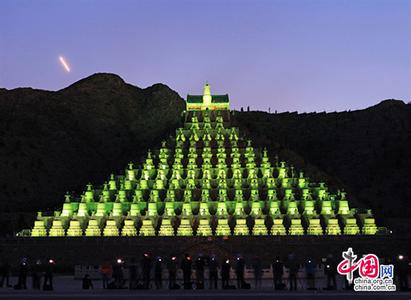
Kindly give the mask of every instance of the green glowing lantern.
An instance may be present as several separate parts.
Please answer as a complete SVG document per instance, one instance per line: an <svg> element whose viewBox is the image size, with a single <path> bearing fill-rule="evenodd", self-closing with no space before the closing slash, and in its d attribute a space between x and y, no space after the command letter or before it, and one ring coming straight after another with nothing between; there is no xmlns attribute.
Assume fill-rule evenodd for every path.
<svg viewBox="0 0 411 300"><path fill-rule="evenodd" d="M224 218L226 219L220 218L222 219L218 219L218 222L215 233L218 236L227 236L231 235L231 230L228 224L228 219Z"/></svg>
<svg viewBox="0 0 411 300"><path fill-rule="evenodd" d="M355 235L360 234L360 230L357 224L357 220L355 218L351 217L347 217L345 220L345 225L343 230L343 234L348 235Z"/></svg>
<svg viewBox="0 0 411 300"><path fill-rule="evenodd" d="M193 235L192 228L190 222L190 220L185 218L182 218L179 226L177 230L177 236L191 236Z"/></svg>
<svg viewBox="0 0 411 300"><path fill-rule="evenodd" d="M171 223L171 219L167 218L163 218L161 224L159 231L159 236L173 236L174 234L174 228L173 228Z"/></svg>
<svg viewBox="0 0 411 300"><path fill-rule="evenodd" d="M166 202L165 204L165 208L164 213L165 217L174 217L175 215L174 202Z"/></svg>
<svg viewBox="0 0 411 300"><path fill-rule="evenodd" d="M311 200L306 200L302 203L304 203L304 214L308 215L309 216L314 215L315 213L315 209L314 202Z"/></svg>
<svg viewBox="0 0 411 300"><path fill-rule="evenodd" d="M297 202L295 201L292 201L288 202L287 210L287 214L291 216L294 215L298 215L298 213Z"/></svg>
<svg viewBox="0 0 411 300"><path fill-rule="evenodd" d="M268 235L268 231L265 225L265 220L260 218L259 219L255 219L255 223L253 228L252 231L252 235Z"/></svg>
<svg viewBox="0 0 411 300"><path fill-rule="evenodd" d="M334 218L330 218L329 217L328 222L325 232L328 235L339 235L341 234L341 230L338 223L338 219Z"/></svg>
<svg viewBox="0 0 411 300"><path fill-rule="evenodd" d="M135 171L133 167L133 163L130 162L128 165L127 174L127 178L130 182L131 181L135 180Z"/></svg>
<svg viewBox="0 0 411 300"><path fill-rule="evenodd" d="M157 216L157 203L153 202L149 202L148 205L147 216L149 217L153 217Z"/></svg>
<svg viewBox="0 0 411 300"><path fill-rule="evenodd" d="M88 225L85 232L86 236L101 236L101 230L98 223L98 220L94 219L90 219L88 223Z"/></svg>
<svg viewBox="0 0 411 300"><path fill-rule="evenodd" d="M82 217L87 217L88 215L88 211L87 204L85 203L80 203L79 206L77 214L77 216Z"/></svg>
<svg viewBox="0 0 411 300"><path fill-rule="evenodd" d="M135 221L131 219L127 219L124 221L124 225L121 231L121 236L137 236L137 231L135 225Z"/></svg>
<svg viewBox="0 0 411 300"><path fill-rule="evenodd" d="M82 236L83 234L83 229L81 228L79 220L70 220L69 227L67 231L67 236L71 237L75 237Z"/></svg>
<svg viewBox="0 0 411 300"><path fill-rule="evenodd" d="M143 220L142 221L142 225L140 229L139 234L141 236L155 236L155 231L153 223L154 222L150 219L145 219Z"/></svg>
<svg viewBox="0 0 411 300"><path fill-rule="evenodd" d="M110 220L110 219L106 221L106 224L103 233L104 236L119 236L119 230L117 227L117 225L115 220Z"/></svg>
<svg viewBox="0 0 411 300"><path fill-rule="evenodd" d="M141 212L139 204L135 203L132 203L130 209L130 216L134 217L142 215L141 214Z"/></svg>
<svg viewBox="0 0 411 300"><path fill-rule="evenodd" d="M64 202L62 211L61 216L64 217L71 217L73 214L73 208L72 203L65 203Z"/></svg>
<svg viewBox="0 0 411 300"><path fill-rule="evenodd" d="M329 215L333 214L332 205L331 206L331 201L325 200L327 201L322 201L321 208L321 214L324 215Z"/></svg>
<svg viewBox="0 0 411 300"><path fill-rule="evenodd" d="M182 208L182 210L181 215L187 217L192 216L192 211L191 202L184 202Z"/></svg>
<svg viewBox="0 0 411 300"><path fill-rule="evenodd" d="M321 235L323 234L323 230L320 223L320 219L318 218L313 218L309 219L309 225L307 229L307 234L310 235Z"/></svg>
<svg viewBox="0 0 411 300"><path fill-rule="evenodd" d="M249 235L249 230L246 223L246 219L237 219L236 222L236 224L234 228L234 235L238 236L241 235Z"/></svg>
<svg viewBox="0 0 411 300"><path fill-rule="evenodd" d="M94 200L94 191L91 184L88 184L87 187L87 189L85 193L85 201L88 202L93 202Z"/></svg>
<svg viewBox="0 0 411 300"><path fill-rule="evenodd" d="M199 221L199 225L197 229L197 236L212 236L212 230L210 226L209 221L208 219L201 218Z"/></svg>
<svg viewBox="0 0 411 300"><path fill-rule="evenodd" d="M123 214L123 212L122 203L116 202L113 205L113 209L112 216L117 217L122 216Z"/></svg>
<svg viewBox="0 0 411 300"><path fill-rule="evenodd" d="M277 216L280 214L280 201L276 200L273 200L269 202L269 212L272 217L276 217Z"/></svg>
<svg viewBox="0 0 411 300"><path fill-rule="evenodd" d="M65 236L65 230L63 226L62 220L55 219L52 223L52 226L49 231L49 236L52 237L60 237Z"/></svg>
<svg viewBox="0 0 411 300"><path fill-rule="evenodd" d="M260 201L255 201L251 202L251 214L255 217L260 217L262 214L262 205Z"/></svg>
<svg viewBox="0 0 411 300"><path fill-rule="evenodd" d="M34 237L43 237L47 236L47 231L45 227L45 224L43 220L36 220L34 223L34 227L31 232L31 236Z"/></svg>
<svg viewBox="0 0 411 300"><path fill-rule="evenodd" d="M350 214L350 210L349 208L348 201L346 200L339 200L338 202L337 200L338 211L337 213L341 215L346 215Z"/></svg>
<svg viewBox="0 0 411 300"><path fill-rule="evenodd" d="M307 181L305 177L304 178L304 173L301 171L299 174L298 183L298 187L301 189L305 188L306 186L307 188Z"/></svg>
<svg viewBox="0 0 411 300"><path fill-rule="evenodd" d="M282 179L286 177L287 170L285 164L286 163L282 161L281 163L280 161L280 165L277 169L278 173L278 178Z"/></svg>
<svg viewBox="0 0 411 300"><path fill-rule="evenodd" d="M217 204L217 208L216 215L219 217L226 217L228 213L227 210L227 205L225 201L219 201Z"/></svg>
<svg viewBox="0 0 411 300"><path fill-rule="evenodd" d="M291 220L291 224L289 230L289 234L292 235L302 235L304 234L304 230L301 223L301 219L299 218L292 218Z"/></svg>
<svg viewBox="0 0 411 300"><path fill-rule="evenodd" d="M245 214L244 208L244 204L243 201L241 201L237 200L235 203L234 215L238 217L243 217Z"/></svg>
<svg viewBox="0 0 411 300"><path fill-rule="evenodd" d="M107 213L106 208L106 203L97 203L97 207L96 214L94 214L98 217L102 217L106 216Z"/></svg>
<svg viewBox="0 0 411 300"><path fill-rule="evenodd" d="M207 202L201 202L200 205L198 214L202 217L206 217L210 215L209 211L208 204Z"/></svg>
<svg viewBox="0 0 411 300"><path fill-rule="evenodd" d="M117 190L115 176L114 178L114 174L111 174L110 176L109 185L109 189L112 190Z"/></svg>
<svg viewBox="0 0 411 300"><path fill-rule="evenodd" d="M362 233L368 235L373 235L377 232L377 228L375 224L375 220L373 217L369 216L368 216L364 219L364 223L362 229Z"/></svg>
<svg viewBox="0 0 411 300"><path fill-rule="evenodd" d="M286 230L283 224L283 219L281 218L274 218L273 221L273 225L271 229L271 235L286 235Z"/></svg>

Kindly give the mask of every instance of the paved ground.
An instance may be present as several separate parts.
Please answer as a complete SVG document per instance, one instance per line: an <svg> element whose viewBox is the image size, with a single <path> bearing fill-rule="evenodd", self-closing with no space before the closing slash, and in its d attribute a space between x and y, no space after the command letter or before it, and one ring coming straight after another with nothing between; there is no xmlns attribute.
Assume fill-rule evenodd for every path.
<svg viewBox="0 0 411 300"><path fill-rule="evenodd" d="M59 276L55 278L55 290L50 292L27 290L15 290L8 288L0 288L0 299L30 299L34 300L41 299L74 299L78 300L87 299L147 299L151 300L156 299L171 300L200 299L235 300L244 299L277 299L281 300L304 299L337 299L341 300L350 299L378 300L383 299L403 299L411 300L411 292L379 293L358 293L351 291L338 290L334 291L319 290L315 291L300 290L291 292L287 291L275 291L269 286L270 282L264 282L262 289L240 290L168 290L164 289L160 290L106 290L102 289L100 281L94 281L95 290L81 290L81 281L77 280L73 280L73 276ZM12 278L11 282L15 283L16 279ZM27 284L32 285L29 279ZM319 285L323 284L320 281Z"/></svg>

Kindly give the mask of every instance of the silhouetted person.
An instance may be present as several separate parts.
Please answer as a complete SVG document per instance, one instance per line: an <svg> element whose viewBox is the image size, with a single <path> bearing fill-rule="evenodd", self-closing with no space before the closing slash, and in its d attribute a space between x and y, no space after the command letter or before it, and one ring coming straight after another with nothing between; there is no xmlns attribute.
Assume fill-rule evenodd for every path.
<svg viewBox="0 0 411 300"><path fill-rule="evenodd" d="M105 261L101 266L100 268L100 272L102 277L102 283L103 289L107 289L108 288L109 280L111 277L113 273L113 268L111 264L109 262Z"/></svg>
<svg viewBox="0 0 411 300"><path fill-rule="evenodd" d="M4 260L0 268L0 274L1 278L0 283L0 288L2 288L4 284L4 282L6 283L6 287L11 287L10 282L10 264L6 261Z"/></svg>
<svg viewBox="0 0 411 300"><path fill-rule="evenodd" d="M276 258L272 264L273 274L274 288L277 289L282 289L282 284L283 286L282 280L284 265L280 260L280 256L276 256Z"/></svg>
<svg viewBox="0 0 411 300"><path fill-rule="evenodd" d="M135 289L137 284L137 267L135 258L132 258L130 264L128 268L129 272L129 289Z"/></svg>
<svg viewBox="0 0 411 300"><path fill-rule="evenodd" d="M394 269L397 274L399 286L400 291L401 290L407 290L409 289L408 280L408 276L409 270L408 261L403 255L399 255L397 259L395 264Z"/></svg>
<svg viewBox="0 0 411 300"><path fill-rule="evenodd" d="M32 282L32 288L35 289L39 290L41 286L41 264L40 260L37 260L35 265L31 268Z"/></svg>
<svg viewBox="0 0 411 300"><path fill-rule="evenodd" d="M183 271L183 275L184 289L191 289L191 277L192 263L192 259L189 254L185 254L185 256L181 264L181 268Z"/></svg>
<svg viewBox="0 0 411 300"><path fill-rule="evenodd" d="M83 277L82 282L82 289L93 289L93 284L91 279L90 278L89 274L87 274Z"/></svg>
<svg viewBox="0 0 411 300"><path fill-rule="evenodd" d="M155 262L154 269L154 276L156 289L161 289L162 287L162 258L160 257L158 257Z"/></svg>
<svg viewBox="0 0 411 300"><path fill-rule="evenodd" d="M204 289L204 268L205 264L204 259L203 257L198 257L195 264L196 272L196 288L199 289Z"/></svg>
<svg viewBox="0 0 411 300"><path fill-rule="evenodd" d="M305 262L305 269L307 281L307 289L311 290L315 290L315 277L316 265L315 261L310 258Z"/></svg>
<svg viewBox="0 0 411 300"><path fill-rule="evenodd" d="M261 288L262 282L262 268L260 259L257 257L256 257L253 262L254 278L255 284L255 288Z"/></svg>
<svg viewBox="0 0 411 300"><path fill-rule="evenodd" d="M123 262L122 260L123 259L117 259L117 260L112 266L113 274L112 274L114 282L114 286L109 288L114 288L119 289L123 288L124 284Z"/></svg>
<svg viewBox="0 0 411 300"><path fill-rule="evenodd" d="M43 290L53 290L53 274L54 266L55 262L51 259L50 259L45 267L44 281L43 284Z"/></svg>
<svg viewBox="0 0 411 300"><path fill-rule="evenodd" d="M243 258L241 257L237 257L236 261L236 265L235 269L237 282L237 288L240 289L243 287L244 283L244 274L245 262Z"/></svg>
<svg viewBox="0 0 411 300"><path fill-rule="evenodd" d="M327 289L331 290L331 289L335 290L337 288L336 283L336 269L337 267L334 259L332 254L329 254L326 259L324 265L324 271L327 277Z"/></svg>
<svg viewBox="0 0 411 300"><path fill-rule="evenodd" d="M230 268L231 268L229 259L226 259L223 263L221 269L222 287L224 289L228 288L229 287L230 273Z"/></svg>
<svg viewBox="0 0 411 300"><path fill-rule="evenodd" d="M152 263L150 255L147 253L144 254L141 262L143 275L143 285L144 289L149 289L150 287L150 279L151 267Z"/></svg>
<svg viewBox="0 0 411 300"><path fill-rule="evenodd" d="M209 265L209 288L212 289L214 285L215 290L216 289L218 288L218 263L215 257L214 256L210 258Z"/></svg>
<svg viewBox="0 0 411 300"><path fill-rule="evenodd" d="M175 289L176 287L176 280L177 264L177 260L175 256L171 256L167 263L168 274L169 278L169 289Z"/></svg>
<svg viewBox="0 0 411 300"><path fill-rule="evenodd" d="M27 289L27 277L28 267L27 260L25 259L23 259L20 264L19 266L18 281L17 285L16 286L17 289Z"/></svg>
<svg viewBox="0 0 411 300"><path fill-rule="evenodd" d="M289 270L289 280L290 290L297 290L297 276L299 268L299 265L295 256L292 252L288 257L287 263L287 267Z"/></svg>

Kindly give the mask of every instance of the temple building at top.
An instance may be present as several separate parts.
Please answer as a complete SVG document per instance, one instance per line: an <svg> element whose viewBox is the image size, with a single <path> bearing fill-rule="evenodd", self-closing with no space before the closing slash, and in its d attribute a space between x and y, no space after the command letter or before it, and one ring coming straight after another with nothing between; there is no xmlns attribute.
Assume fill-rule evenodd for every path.
<svg viewBox="0 0 411 300"><path fill-rule="evenodd" d="M187 111L206 110L229 110L229 99L228 94L222 95L211 95L211 90L208 81L204 87L203 95L187 95L186 106Z"/></svg>
<svg viewBox="0 0 411 300"><path fill-rule="evenodd" d="M239 128L231 126L228 95L212 95L207 82L203 95L187 95L183 126L176 129L175 136L163 141L157 149L148 150L146 158L140 163L130 162L122 174L112 174L100 185L87 184L84 192L79 195L66 194L61 209L53 212L39 213L30 234L34 237L119 236L235 236L328 235L374 235L379 231L371 211L366 209L357 209L350 206L349 198L344 191L331 192L324 182L312 182L306 175L267 150L253 147L251 137L241 136Z"/></svg>

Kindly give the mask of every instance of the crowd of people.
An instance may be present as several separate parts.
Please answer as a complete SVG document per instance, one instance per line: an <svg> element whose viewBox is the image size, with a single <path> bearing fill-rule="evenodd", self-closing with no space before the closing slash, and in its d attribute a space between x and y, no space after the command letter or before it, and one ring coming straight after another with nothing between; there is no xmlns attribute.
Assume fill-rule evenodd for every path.
<svg viewBox="0 0 411 300"><path fill-rule="evenodd" d="M252 270L252 276L245 277L246 261L244 257L240 255L230 258L219 259L215 256L207 256L199 255L194 258L187 253L180 259L175 255L165 258L144 253L139 261L133 257L128 261L118 258L113 261L104 262L99 269L101 275L103 289L161 289L165 288L172 289L219 289L247 289L254 288L258 289L262 287L263 271L263 262L257 257L249 261L248 265ZM337 286L337 262L331 254L319 261L311 258L300 260L292 252L283 260L277 255L270 263L272 286L275 290L290 290L305 289L314 290L321 289L334 290L338 288L353 289L344 278L345 286ZM9 263L5 261L0 266L0 287L12 287L16 289L27 289L27 280L30 275L33 289L53 290L53 270L56 263L51 259L44 264L39 260L29 266L27 259L22 259L19 264L17 272L17 281L13 286L10 281L11 267ZM395 273L397 277L397 290L408 290L409 262L402 257L395 261ZM90 274L83 274L82 289L90 289L94 288ZM318 283L319 274L323 276L326 282ZM178 270L182 270L182 281L178 275Z"/></svg>

